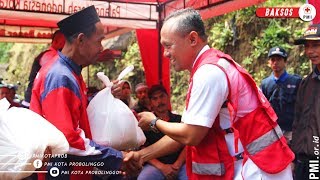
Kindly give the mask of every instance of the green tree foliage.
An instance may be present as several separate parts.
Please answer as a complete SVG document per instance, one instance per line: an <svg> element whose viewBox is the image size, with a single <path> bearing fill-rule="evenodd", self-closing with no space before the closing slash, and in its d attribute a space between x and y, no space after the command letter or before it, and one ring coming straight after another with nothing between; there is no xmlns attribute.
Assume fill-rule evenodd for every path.
<svg viewBox="0 0 320 180"><path fill-rule="evenodd" d="M189 78L189 73L188 71L176 72L171 66L171 76L170 80L171 86L171 100L172 110L178 112L178 113L182 113L185 106L185 101L188 88Z"/></svg>
<svg viewBox="0 0 320 180"><path fill-rule="evenodd" d="M5 79L7 83L20 84L18 90L18 94L22 95L23 96L28 84L28 79L32 64L34 60L34 58L48 47L48 44L29 44L17 43L13 43L12 47L10 48L11 49L6 51L10 56L8 63L8 65Z"/></svg>
<svg viewBox="0 0 320 180"><path fill-rule="evenodd" d="M11 53L10 55L9 50L12 48L13 44L13 43L0 43L0 63L3 64L8 63L11 56Z"/></svg>
<svg viewBox="0 0 320 180"><path fill-rule="evenodd" d="M215 23L215 24L210 30L210 35L208 38L210 42L211 40L211 46L217 49L222 50L226 48L229 45L233 38L233 32L226 21L225 22Z"/></svg>
<svg viewBox="0 0 320 180"><path fill-rule="evenodd" d="M126 78L130 82L135 86L137 84L143 82L145 82L145 77L144 70L140 54L140 52L138 44L135 39L135 41L128 47L128 51L125 54L124 58L120 60L116 61L115 66L117 70L117 74L115 75L119 75L121 71L125 68L130 65L134 65L134 71L129 74Z"/></svg>

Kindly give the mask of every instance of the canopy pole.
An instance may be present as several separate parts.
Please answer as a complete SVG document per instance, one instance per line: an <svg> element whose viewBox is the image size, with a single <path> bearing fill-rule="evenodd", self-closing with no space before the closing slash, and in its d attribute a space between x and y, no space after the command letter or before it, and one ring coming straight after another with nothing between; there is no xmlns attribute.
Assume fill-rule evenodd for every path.
<svg viewBox="0 0 320 180"><path fill-rule="evenodd" d="M158 37L158 78L159 84L163 85L163 78L162 65L163 67L162 49L160 41L161 38L160 35L162 24L163 21L161 17L162 7L161 5L158 5L157 12L158 10L158 19L157 23Z"/></svg>
<svg viewBox="0 0 320 180"><path fill-rule="evenodd" d="M90 87L90 77L89 66L87 66L87 87Z"/></svg>

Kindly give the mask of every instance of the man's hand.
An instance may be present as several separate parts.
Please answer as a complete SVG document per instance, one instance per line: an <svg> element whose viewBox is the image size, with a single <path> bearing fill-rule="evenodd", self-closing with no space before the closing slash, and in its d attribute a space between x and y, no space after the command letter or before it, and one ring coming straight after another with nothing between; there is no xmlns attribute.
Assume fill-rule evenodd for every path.
<svg viewBox="0 0 320 180"><path fill-rule="evenodd" d="M111 88L111 92L114 97L119 99L121 96L122 90L122 86L123 84L118 81L120 80L114 80L113 82L112 80L113 86Z"/></svg>
<svg viewBox="0 0 320 180"><path fill-rule="evenodd" d="M132 151L128 153L124 152L122 152L124 157L123 162L121 169L124 173L125 176L137 176L141 171L143 166L143 162L139 153L137 152Z"/></svg>
<svg viewBox="0 0 320 180"><path fill-rule="evenodd" d="M42 159L42 163L43 165L39 170L43 171L46 170L46 166L50 160L50 158L52 154L52 153L51 149L48 145L44 152L44 158Z"/></svg>
<svg viewBox="0 0 320 180"><path fill-rule="evenodd" d="M138 126L142 128L141 129L145 131L149 131L150 130L150 126L149 126L152 120L156 118L156 117L153 113L149 112L142 112L138 114L138 116L139 120L138 118L139 123L138 121Z"/></svg>
<svg viewBox="0 0 320 180"><path fill-rule="evenodd" d="M175 163L170 166L174 169L174 170L179 171L179 170L181 167L181 165L177 165L176 161Z"/></svg>
<svg viewBox="0 0 320 180"><path fill-rule="evenodd" d="M160 167L160 170L164 175L166 178L166 179L170 180L172 179L172 180L176 179L176 177L178 173L178 171L174 169L173 169L171 164L164 164Z"/></svg>

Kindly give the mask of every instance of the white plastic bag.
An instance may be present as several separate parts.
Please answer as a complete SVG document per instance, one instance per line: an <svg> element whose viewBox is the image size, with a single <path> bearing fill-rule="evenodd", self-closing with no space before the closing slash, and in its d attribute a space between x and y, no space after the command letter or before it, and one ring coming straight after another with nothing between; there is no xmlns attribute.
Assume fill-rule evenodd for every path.
<svg viewBox="0 0 320 180"><path fill-rule="evenodd" d="M55 155L68 153L69 145L64 135L54 126L38 114L28 109L15 107L9 108L10 105L7 100L4 98L0 100L0 173L0 180L13 179L21 179L31 175L35 169L34 163L36 159L42 160L44 151L49 146L52 152L51 157ZM31 171L29 172L22 172L20 171Z"/></svg>
<svg viewBox="0 0 320 180"><path fill-rule="evenodd" d="M101 145L105 145L110 146L118 150L126 150L136 148L144 144L146 140L146 138L143 132L139 126L138 128L138 122L133 113L126 104L125 104L120 100L114 97L111 93L111 88L112 84L107 76L102 73L98 73L97 75L103 82L106 86L106 88L100 91L90 102L87 109L90 126L92 135L92 139L97 143Z"/></svg>

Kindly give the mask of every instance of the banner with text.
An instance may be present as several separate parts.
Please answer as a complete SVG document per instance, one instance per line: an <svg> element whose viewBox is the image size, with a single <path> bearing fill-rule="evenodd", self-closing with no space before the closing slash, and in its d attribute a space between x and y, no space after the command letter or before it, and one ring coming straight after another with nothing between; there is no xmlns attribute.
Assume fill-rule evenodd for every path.
<svg viewBox="0 0 320 180"><path fill-rule="evenodd" d="M6 20L6 24L11 25L15 25L18 23L12 24L7 24L16 20L25 21L29 20L47 22L52 26L56 27L56 23L70 14L72 14L88 6L94 5L104 25L108 25L133 28L144 28L151 29L156 28L156 22L158 18L158 14L156 10L156 4L136 4L120 2L89 1L69 0L0 0L0 20ZM30 22L30 26L35 26L33 22Z"/></svg>

